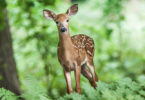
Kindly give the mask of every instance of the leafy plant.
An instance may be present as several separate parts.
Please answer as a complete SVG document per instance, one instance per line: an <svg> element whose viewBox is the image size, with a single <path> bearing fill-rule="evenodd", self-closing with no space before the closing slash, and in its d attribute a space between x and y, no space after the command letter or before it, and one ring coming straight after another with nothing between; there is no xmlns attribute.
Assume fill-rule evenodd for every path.
<svg viewBox="0 0 145 100"><path fill-rule="evenodd" d="M10 91L3 88L0 88L0 100L17 100L18 98L18 96L17 96L13 93Z"/></svg>
<svg viewBox="0 0 145 100"><path fill-rule="evenodd" d="M132 81L130 78L124 78L126 79L121 79L115 82L109 83L105 83L100 81L96 84L98 84L98 87L95 89L90 86L90 84L85 83L84 82L82 86L83 88L82 90L83 92L80 96L79 94L74 92L73 94L67 94L64 96L57 99L60 100L144 100L145 98L145 84L142 83L145 83L145 80L143 80L139 82ZM47 97L47 93L45 90L41 85L39 81L34 78L35 77L29 76L25 81L27 87L27 91L23 91L25 92L20 96L28 100L49 100L48 95ZM19 98L15 94L3 88L1 88L0 91L0 98L2 98L2 100L16 100Z"/></svg>
<svg viewBox="0 0 145 100"><path fill-rule="evenodd" d="M24 90L25 90L23 94L20 96L26 99L27 100L48 100L47 93L47 91L38 80L34 77L29 75L30 76L26 76L28 77L24 80L23 81L24 86L25 86Z"/></svg>
<svg viewBox="0 0 145 100"><path fill-rule="evenodd" d="M70 95L68 95L68 94L63 97L62 97L58 100L144 100L145 98L145 85L144 85L141 83L139 83L135 82L128 78L124 78L126 79L122 79L115 82L109 83L105 83L100 81L97 83L98 85L97 89L92 88L91 86L86 83L84 83L82 87L83 87L83 93L84 91L83 95L81 95L74 93ZM145 81L144 82L145 84Z"/></svg>

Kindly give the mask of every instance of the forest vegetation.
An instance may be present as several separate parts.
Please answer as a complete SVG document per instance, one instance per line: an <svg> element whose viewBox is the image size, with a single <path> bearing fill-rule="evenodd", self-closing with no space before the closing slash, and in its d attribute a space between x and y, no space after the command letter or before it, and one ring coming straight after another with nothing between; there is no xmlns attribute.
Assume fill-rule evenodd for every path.
<svg viewBox="0 0 145 100"><path fill-rule="evenodd" d="M144 100L145 98L145 12L145 0L0 0L0 100L17 100L21 98L28 100ZM81 76L82 96L75 92L68 96L66 89L66 84L62 68L58 61L57 56L58 30L55 23L44 18L43 13L43 9L49 9L53 11L57 14L65 12L73 3L77 3L79 6L79 10L77 14L71 18L69 22L71 35L82 34L87 35L94 39L95 45L95 54L94 58L95 70L99 78L98 86L95 90L91 87L88 81L85 77ZM75 82L74 73L72 73L72 85L75 89Z"/></svg>

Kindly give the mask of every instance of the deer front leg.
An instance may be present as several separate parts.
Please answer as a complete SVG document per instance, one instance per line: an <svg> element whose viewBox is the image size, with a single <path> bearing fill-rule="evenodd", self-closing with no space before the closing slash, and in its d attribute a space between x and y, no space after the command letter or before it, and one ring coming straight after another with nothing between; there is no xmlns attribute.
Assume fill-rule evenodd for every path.
<svg viewBox="0 0 145 100"><path fill-rule="evenodd" d="M76 89L75 87L76 93L77 91L80 95L81 93L80 80L81 68L81 66L77 66L75 69L75 75L76 85Z"/></svg>
<svg viewBox="0 0 145 100"><path fill-rule="evenodd" d="M70 95L73 91L71 83L71 72L70 71L68 72L64 70L66 69L62 70L64 71L64 75L66 80L67 88L68 95L69 93Z"/></svg>

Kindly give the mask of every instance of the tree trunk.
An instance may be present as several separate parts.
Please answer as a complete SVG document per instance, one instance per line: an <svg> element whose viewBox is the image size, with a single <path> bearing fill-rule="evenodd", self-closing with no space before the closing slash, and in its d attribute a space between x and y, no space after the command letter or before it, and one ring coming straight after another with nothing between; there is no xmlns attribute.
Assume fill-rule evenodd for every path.
<svg viewBox="0 0 145 100"><path fill-rule="evenodd" d="M12 43L10 31L8 21L7 13L6 9L4 9L5 15L6 16L3 21L5 22L5 26L0 32L0 88L2 87L7 89L19 95L20 93L21 95L19 80L18 82L18 77L16 67L16 65L13 54Z"/></svg>

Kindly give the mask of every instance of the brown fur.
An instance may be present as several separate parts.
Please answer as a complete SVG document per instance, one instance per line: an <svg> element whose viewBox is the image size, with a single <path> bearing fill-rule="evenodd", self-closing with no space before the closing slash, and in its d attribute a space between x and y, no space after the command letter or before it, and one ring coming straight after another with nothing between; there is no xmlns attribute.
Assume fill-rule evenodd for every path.
<svg viewBox="0 0 145 100"><path fill-rule="evenodd" d="M75 71L76 87L76 91L79 93L81 93L80 82L80 74L82 73L89 81L91 85L95 88L97 87L96 83L98 80L98 78L95 72L94 63L93 64L94 50L94 43L93 39L87 36L82 34L76 35L71 37L69 31L69 25L67 20L68 20L70 16L74 15L78 11L78 7L77 4L75 4L67 10L66 14L62 14L56 15L52 12L49 10L44 10L44 16L48 19L53 19L57 24L59 35L58 52L58 59L63 68L64 74L66 80L67 86L67 91L68 93L72 93L73 92L71 84L71 71ZM67 29L67 31L66 32L62 32L60 31L62 27ZM48 15L49 14L51 15Z"/></svg>

